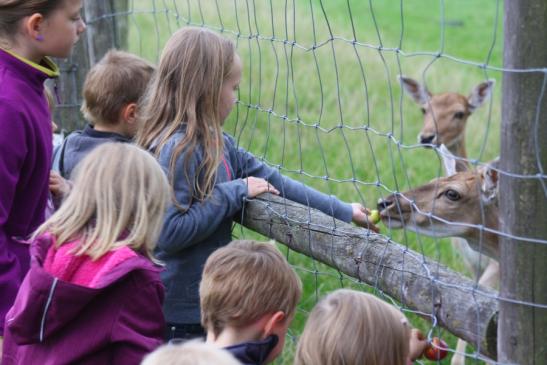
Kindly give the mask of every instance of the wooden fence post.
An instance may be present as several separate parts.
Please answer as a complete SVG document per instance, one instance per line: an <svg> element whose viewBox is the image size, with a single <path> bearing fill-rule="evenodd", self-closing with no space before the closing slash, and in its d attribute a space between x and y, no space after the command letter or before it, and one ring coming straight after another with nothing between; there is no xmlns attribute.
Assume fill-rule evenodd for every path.
<svg viewBox="0 0 547 365"><path fill-rule="evenodd" d="M510 69L544 69L536 72L505 72L503 78L503 95L501 141L501 170L513 174L520 174L538 178L522 178L500 174L500 191L501 229L504 233L516 236L547 240L547 152L547 0L511 0L505 2L504 33L504 67ZM498 336L498 358L501 363L522 364L547 364L547 309L519 302L526 302L547 306L547 243L533 243L509 237L501 237L501 260L500 311Z"/></svg>
<svg viewBox="0 0 547 365"><path fill-rule="evenodd" d="M63 60L56 60L61 67L61 75L58 82L59 92L61 102L56 111L54 117L64 130L72 131L83 127L85 122L79 111L82 99L81 92L85 77L91 66L97 62L109 49L114 48L126 50L128 46L128 0L95 0L84 2L83 15L87 22L87 28L76 45L70 58Z"/></svg>

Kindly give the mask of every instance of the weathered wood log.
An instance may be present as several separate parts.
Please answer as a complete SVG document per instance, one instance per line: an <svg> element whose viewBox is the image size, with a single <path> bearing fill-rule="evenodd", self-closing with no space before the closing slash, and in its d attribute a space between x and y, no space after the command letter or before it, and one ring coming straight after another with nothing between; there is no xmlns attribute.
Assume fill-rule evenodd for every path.
<svg viewBox="0 0 547 365"><path fill-rule="evenodd" d="M487 288L477 286L475 282L418 253L390 240L386 237L335 219L316 210L270 194L265 194L256 199L249 200L246 205L242 220L243 225L259 233L286 245L296 251L335 268L348 275L363 281L381 290L394 298L407 307L436 319L437 324L473 345L482 354L492 359L496 359L497 315L498 309L497 292Z"/></svg>

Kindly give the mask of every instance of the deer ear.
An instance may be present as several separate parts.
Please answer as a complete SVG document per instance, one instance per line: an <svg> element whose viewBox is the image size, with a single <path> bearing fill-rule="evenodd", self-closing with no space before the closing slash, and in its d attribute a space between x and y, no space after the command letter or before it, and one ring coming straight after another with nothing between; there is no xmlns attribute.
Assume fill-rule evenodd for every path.
<svg viewBox="0 0 547 365"><path fill-rule="evenodd" d="M489 80L481 83L474 88L468 98L469 107L469 111L472 112L481 106L482 106L485 101L491 96L492 90L495 84L494 78Z"/></svg>
<svg viewBox="0 0 547 365"><path fill-rule="evenodd" d="M467 171L468 167L465 161L460 160L449 151L443 143L439 148L439 153L443 162L445 172L445 176L451 176L459 172Z"/></svg>
<svg viewBox="0 0 547 365"><path fill-rule="evenodd" d="M401 84L403 88L404 92L411 96L415 102L422 106L427 104L429 99L431 95L427 89L414 79L405 77L402 75L398 75L398 80Z"/></svg>
<svg viewBox="0 0 547 365"><path fill-rule="evenodd" d="M498 193L498 187L499 175L497 169L499 162L499 157L486 165L482 166L477 170L480 175L481 185L481 198L485 204L489 204L494 201L497 197Z"/></svg>
<svg viewBox="0 0 547 365"><path fill-rule="evenodd" d="M448 150L444 144L442 144L439 148L440 155L442 159L445 172L445 176L451 176L455 174L456 174L456 159L454 155Z"/></svg>

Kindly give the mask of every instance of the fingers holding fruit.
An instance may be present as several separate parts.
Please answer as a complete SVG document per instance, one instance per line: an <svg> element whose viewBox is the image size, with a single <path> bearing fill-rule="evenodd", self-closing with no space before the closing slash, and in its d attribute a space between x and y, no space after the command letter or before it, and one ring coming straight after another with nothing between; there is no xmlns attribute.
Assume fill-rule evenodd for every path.
<svg viewBox="0 0 547 365"><path fill-rule="evenodd" d="M437 337L433 337L431 341L424 350L423 354L428 360L437 361L443 360L447 356L448 350L448 346L445 341Z"/></svg>
<svg viewBox="0 0 547 365"><path fill-rule="evenodd" d="M352 221L356 224L362 227L367 228L377 233L379 232L379 228L372 222L369 216L371 212L370 209L366 208L360 203L352 203Z"/></svg>
<svg viewBox="0 0 547 365"><path fill-rule="evenodd" d="M409 347L409 358L414 361L415 359L420 358L426 349L428 348L429 344L424 335L417 329L413 328L411 332Z"/></svg>

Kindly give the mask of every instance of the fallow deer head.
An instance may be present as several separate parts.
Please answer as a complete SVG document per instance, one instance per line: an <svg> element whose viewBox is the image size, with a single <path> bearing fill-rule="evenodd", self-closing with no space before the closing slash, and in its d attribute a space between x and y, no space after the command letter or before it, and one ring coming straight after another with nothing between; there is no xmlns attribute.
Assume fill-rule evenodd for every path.
<svg viewBox="0 0 547 365"><path fill-rule="evenodd" d="M437 178L430 182L417 188L405 192L393 194L378 202L378 209L384 224L393 229L405 228L427 236L436 237L460 237L465 238L473 249L481 252L495 259L499 257L498 240L498 235L487 230L480 230L480 226L486 227L492 230L498 230L499 225L498 192L498 176L496 168L497 160L476 169L468 169L466 164L460 163L445 148L442 154L445 168L450 176Z"/></svg>
<svg viewBox="0 0 547 365"><path fill-rule="evenodd" d="M414 79L406 77L400 75L398 78L405 92L420 106L424 116L424 124L418 136L418 142L425 145L430 145L439 146L443 143L454 154L461 157L466 157L464 141L465 137L465 128L467 120L472 113L483 104L491 95L495 80L489 80L481 83L472 89L471 93L467 97L457 93L451 92L437 94L433 94L426 89L427 88Z"/></svg>

